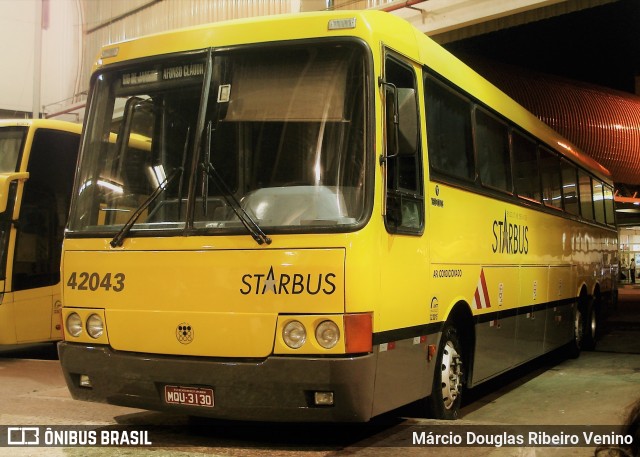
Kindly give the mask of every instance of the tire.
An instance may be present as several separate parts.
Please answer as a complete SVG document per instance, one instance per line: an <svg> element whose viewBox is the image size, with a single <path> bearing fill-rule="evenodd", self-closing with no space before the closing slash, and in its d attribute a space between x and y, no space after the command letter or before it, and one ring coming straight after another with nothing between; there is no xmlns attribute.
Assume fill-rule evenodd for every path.
<svg viewBox="0 0 640 457"><path fill-rule="evenodd" d="M571 358L576 358L580 355L584 342L584 330L585 326L584 321L584 315L581 307L578 305L574 319L574 336L573 341L568 344L566 348L566 355Z"/></svg>
<svg viewBox="0 0 640 457"><path fill-rule="evenodd" d="M436 361L431 395L427 399L427 407L429 416L436 419L451 420L457 419L461 403L465 367L462 357L462 347L459 341L456 328L450 324L446 324L443 330Z"/></svg>
<svg viewBox="0 0 640 457"><path fill-rule="evenodd" d="M585 316L583 328L583 338L582 349L591 351L595 349L598 329L598 317L594 298L589 303L585 310Z"/></svg>

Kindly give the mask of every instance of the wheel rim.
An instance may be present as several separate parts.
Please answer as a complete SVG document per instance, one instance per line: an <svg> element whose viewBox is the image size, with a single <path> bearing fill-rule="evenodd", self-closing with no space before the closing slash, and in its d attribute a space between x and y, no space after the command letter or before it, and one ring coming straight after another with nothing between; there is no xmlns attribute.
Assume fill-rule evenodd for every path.
<svg viewBox="0 0 640 457"><path fill-rule="evenodd" d="M462 360L454 345L451 341L447 341L443 350L441 372L442 392L443 402L446 409L451 409L460 394L462 385Z"/></svg>
<svg viewBox="0 0 640 457"><path fill-rule="evenodd" d="M589 328L590 332L590 338L595 339L597 327L597 319L595 311L590 312L590 324Z"/></svg>

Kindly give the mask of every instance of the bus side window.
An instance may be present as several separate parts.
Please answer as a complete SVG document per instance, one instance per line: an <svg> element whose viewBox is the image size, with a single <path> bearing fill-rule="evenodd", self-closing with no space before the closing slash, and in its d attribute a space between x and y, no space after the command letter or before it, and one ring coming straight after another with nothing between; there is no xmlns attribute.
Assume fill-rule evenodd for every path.
<svg viewBox="0 0 640 457"><path fill-rule="evenodd" d="M562 189L564 205L564 209L571 214L578 215L579 211L577 187L577 168L572 164L565 160L561 160L562 174Z"/></svg>
<svg viewBox="0 0 640 457"><path fill-rule="evenodd" d="M579 193L581 213L583 218L587 220L594 220L593 199L592 194L591 177L584 172L580 170L578 173L579 181Z"/></svg>
<svg viewBox="0 0 640 457"><path fill-rule="evenodd" d="M541 201L539 169L538 165L537 148L536 143L516 131L512 131L512 142L515 189L518 196L538 202Z"/></svg>
<svg viewBox="0 0 640 457"><path fill-rule="evenodd" d="M388 143L386 148L387 200L385 223L388 231L392 232L412 234L421 234L424 227L424 209L422 161L419 145L415 150L410 150L402 138L398 138L399 150L395 147L395 134L392 120L393 112L389 112L393 107L394 90L390 89L392 84L397 89L398 99L405 103L413 103L417 112L416 79L414 71L407 65L403 64L397 59L388 56L385 62L385 86L387 129L385 136ZM398 106L400 112L399 121L399 132L419 132L419 121L413 116L403 114L403 110ZM402 125L404 122L411 125Z"/></svg>
<svg viewBox="0 0 640 457"><path fill-rule="evenodd" d="M452 177L470 181L474 179L474 168L470 102L466 100L439 82L433 76L425 75L425 97L428 150L430 167Z"/></svg>
<svg viewBox="0 0 640 457"><path fill-rule="evenodd" d="M496 118L480 108L475 108L475 142L478 172L482 185L507 192L512 192L511 177L511 172L507 126Z"/></svg>
<svg viewBox="0 0 640 457"><path fill-rule="evenodd" d="M543 197L543 201L546 206L555 208L562 209L562 197L561 184L560 165L559 158L550 151L544 148L539 148L540 158L540 163L542 174Z"/></svg>
<svg viewBox="0 0 640 457"><path fill-rule="evenodd" d="M614 201L613 190L610 186L606 185L604 187L604 199L605 209L606 223L611 226L615 226L615 220Z"/></svg>
<svg viewBox="0 0 640 457"><path fill-rule="evenodd" d="M593 199L595 214L595 218L598 223L605 224L605 215L604 202L603 185L601 181L595 180L592 180L593 194Z"/></svg>

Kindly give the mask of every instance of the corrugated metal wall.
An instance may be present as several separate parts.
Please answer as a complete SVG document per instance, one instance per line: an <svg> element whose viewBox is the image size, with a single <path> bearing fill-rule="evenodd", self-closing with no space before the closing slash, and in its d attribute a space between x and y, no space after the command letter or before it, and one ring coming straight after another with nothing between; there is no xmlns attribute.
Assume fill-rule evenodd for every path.
<svg viewBox="0 0 640 457"><path fill-rule="evenodd" d="M42 34L42 59L41 104L46 107L44 111L53 111L77 101L72 95L84 90L78 77L81 71L82 30L79 25L80 9L77 2L56 0L43 5L46 7L43 13L45 22Z"/></svg>
<svg viewBox="0 0 640 457"><path fill-rule="evenodd" d="M465 59L481 74L534 114L608 169L612 173L615 183L636 185L640 184L640 97L635 95L585 83L548 75L535 73L521 68L486 60L469 57Z"/></svg>
<svg viewBox="0 0 640 457"><path fill-rule="evenodd" d="M83 47L81 85L87 88L91 67L100 49L103 45L130 39L145 35L188 26L241 18L329 9L364 9L384 5L394 0L113 0L107 1L81 0L85 36Z"/></svg>
<svg viewBox="0 0 640 457"><path fill-rule="evenodd" d="M286 0L143 0L116 0L106 1L82 0L83 22L85 26L85 37L83 51L83 68L82 75L84 87L88 87L88 82L91 67L99 50L103 45L172 29L211 22L248 17L287 13L292 12L292 7L297 3Z"/></svg>
<svg viewBox="0 0 640 457"><path fill-rule="evenodd" d="M31 1L0 1L0 50L2 57L0 64L0 109L3 117L17 117L32 116L33 112L51 111L70 102L74 93L78 92L76 82L79 71L82 38L78 2L74 0L52 0L42 3Z"/></svg>

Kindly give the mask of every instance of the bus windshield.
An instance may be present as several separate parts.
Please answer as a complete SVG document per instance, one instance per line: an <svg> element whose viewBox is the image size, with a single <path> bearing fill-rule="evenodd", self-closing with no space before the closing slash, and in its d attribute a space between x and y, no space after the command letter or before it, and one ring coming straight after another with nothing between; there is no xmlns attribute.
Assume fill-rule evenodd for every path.
<svg viewBox="0 0 640 457"><path fill-rule="evenodd" d="M362 47L344 44L228 50L104 71L96 77L70 220L70 232L112 233L126 231L134 235L163 231L198 230L214 233L244 233L247 227L243 214L270 231L305 232L317 230L349 231L366 217L365 158L365 65Z"/></svg>

